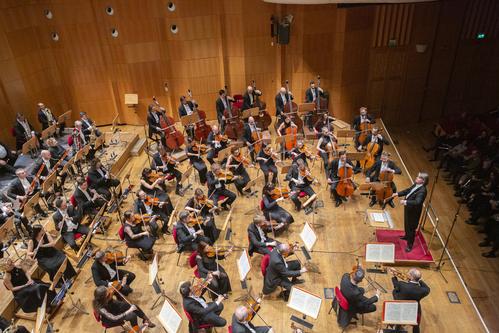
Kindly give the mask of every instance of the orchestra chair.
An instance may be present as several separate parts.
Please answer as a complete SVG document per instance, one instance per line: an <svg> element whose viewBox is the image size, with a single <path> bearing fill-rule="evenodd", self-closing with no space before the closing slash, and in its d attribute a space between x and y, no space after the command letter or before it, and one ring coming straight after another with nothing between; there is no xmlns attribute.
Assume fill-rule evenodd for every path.
<svg viewBox="0 0 499 333"><path fill-rule="evenodd" d="M260 266L263 278L265 278L266 272L270 262L270 256L271 255L267 254L262 257L262 258ZM282 286L279 286L280 290L280 295L284 294L283 293L283 289ZM262 300L264 296L268 296L272 294L273 292L272 293L267 295L263 294L262 296Z"/></svg>
<svg viewBox="0 0 499 333"><path fill-rule="evenodd" d="M121 225L118 231L118 235L121 241L125 243L126 247L125 254L125 258L128 254L128 252L129 246L126 241L125 238L124 225ZM146 258L145 254L143 253L142 249L138 248L136 248L139 252L143 258Z"/></svg>
<svg viewBox="0 0 499 333"><path fill-rule="evenodd" d="M228 328L228 333L232 333L232 325L229 325Z"/></svg>
<svg viewBox="0 0 499 333"><path fill-rule="evenodd" d="M125 327L123 325L119 324L117 324L113 326L109 326L103 323L101 320L100 314L96 311L98 310L94 310L93 312L94 318L95 318L97 322L99 322L104 329L104 333L105 331L106 333L109 328L120 327L124 330L126 331Z"/></svg>
<svg viewBox="0 0 499 333"><path fill-rule="evenodd" d="M196 261L197 251L193 251L190 255L188 259L189 266L192 268L195 268L194 273L194 275L196 278L200 278L199 270L198 270Z"/></svg>
<svg viewBox="0 0 499 333"><path fill-rule="evenodd" d="M78 204L74 196L75 195L71 195L70 197L70 201L71 205L75 208L77 208Z"/></svg>
<svg viewBox="0 0 499 333"><path fill-rule="evenodd" d="M179 266L179 262L182 254L184 252L191 252L189 251L183 250L179 251L178 248L179 243L177 233L177 231L174 225L172 231L172 236L176 245L177 245L177 250L178 256L177 260L176 265Z"/></svg>
<svg viewBox="0 0 499 333"><path fill-rule="evenodd" d="M344 318L348 316L348 312L349 306L348 300L345 298L340 289L336 285L335 290L335 296L334 296L330 310L328 312L329 315L334 308L337 319L338 325L340 321L340 318ZM364 314L361 314L361 324L364 325ZM346 326L342 327L342 332L344 332L346 327L350 324L350 319L347 321L349 322Z"/></svg>
<svg viewBox="0 0 499 333"><path fill-rule="evenodd" d="M201 323L196 327L194 323L194 321L191 315L188 311L186 311L184 307L182 307L185 314L188 320L189 326L189 332L197 332L197 330L202 329L209 330L213 329L216 332L214 325L207 323Z"/></svg>

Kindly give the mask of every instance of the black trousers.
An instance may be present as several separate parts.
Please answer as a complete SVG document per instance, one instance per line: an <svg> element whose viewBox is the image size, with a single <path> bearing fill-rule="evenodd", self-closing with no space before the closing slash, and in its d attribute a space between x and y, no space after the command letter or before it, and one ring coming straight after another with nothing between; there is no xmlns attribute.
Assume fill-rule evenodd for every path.
<svg viewBox="0 0 499 333"><path fill-rule="evenodd" d="M234 185L235 183L236 188L240 194L243 194L243 190L245 186L249 183L250 179L250 178L246 170L245 169L241 170L243 171L236 174L242 177L234 180Z"/></svg>
<svg viewBox="0 0 499 333"><path fill-rule="evenodd" d="M272 172L273 174L272 179L272 183L275 184L277 183L277 167L274 165L270 165L270 166L264 163L262 163L261 162L260 167L264 175L265 184L268 184L269 182L269 172Z"/></svg>
<svg viewBox="0 0 499 333"><path fill-rule="evenodd" d="M87 235L89 231L89 229L87 226L83 225L80 224L77 229L76 229L71 232L66 232L62 234L62 236L65 242L66 243L76 252L78 252L79 248L74 238L76 233L79 233L83 235Z"/></svg>
<svg viewBox="0 0 499 333"><path fill-rule="evenodd" d="M218 200L219 202L221 196L225 196L227 198L223 204L221 205L223 206L227 206L232 204L236 199L236 194L229 190L225 188L223 189L219 189L211 196L215 206L218 206Z"/></svg>
<svg viewBox="0 0 499 333"><path fill-rule="evenodd" d="M201 319L201 323L196 323L197 325L205 323L208 323L213 325L216 327L222 327L226 326L227 322L224 318L220 317L221 312L223 311L224 307L222 303L220 303L217 307L215 311L209 313L204 315Z"/></svg>
<svg viewBox="0 0 499 333"><path fill-rule="evenodd" d="M200 161L192 162L191 163L193 166L198 172L201 184L205 184L207 180L207 167L203 160Z"/></svg>
<svg viewBox="0 0 499 333"><path fill-rule="evenodd" d="M131 285L134 280L135 280L136 276L134 273L124 270L118 269L118 273L111 281L115 281L119 278L118 277L119 274L120 281L126 274L127 276L127 280L126 285L122 286L121 290L120 291L123 295L127 296L128 295L132 292Z"/></svg>
<svg viewBox="0 0 499 333"><path fill-rule="evenodd" d="M302 205L300 200L298 199L299 195L300 192L304 192L310 197L315 194L314 190L309 186L301 187L293 185L292 187L291 185L291 191L296 191L291 197L291 199L295 205L296 209L300 210Z"/></svg>

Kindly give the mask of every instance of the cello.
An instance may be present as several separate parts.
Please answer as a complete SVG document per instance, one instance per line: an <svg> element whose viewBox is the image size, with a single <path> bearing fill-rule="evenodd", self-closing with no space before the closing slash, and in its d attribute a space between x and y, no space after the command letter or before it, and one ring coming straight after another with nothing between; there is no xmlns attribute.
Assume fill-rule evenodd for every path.
<svg viewBox="0 0 499 333"><path fill-rule="evenodd" d="M197 105L193 99L193 95L191 90L189 88L187 92L193 107L193 112L198 114L199 118L199 119L196 123L196 125L194 133L195 139L201 142L204 141L202 140L206 141L210 132L211 132L211 128L206 123L206 115L205 111L197 109Z"/></svg>
<svg viewBox="0 0 499 333"><path fill-rule="evenodd" d="M169 150L179 150L180 146L184 144L185 139L183 135L176 128L174 119L166 114L166 110L160 106L158 101L157 101L156 97L152 97L154 102L160 111L160 116L159 118L160 122L160 126L165 136L166 146Z"/></svg>
<svg viewBox="0 0 499 333"><path fill-rule="evenodd" d="M297 132L302 132L303 127L303 123L302 119L298 116L298 108L297 104L292 101L291 96L289 89L289 83L287 79L285 82L286 87L287 99L288 99L283 112L285 116L289 116L291 120L297 127Z"/></svg>
<svg viewBox="0 0 499 333"><path fill-rule="evenodd" d="M338 169L338 176L340 179L338 180L338 184L336 190L338 194L339 195L343 197L350 197L353 193L355 189L353 183L352 179L353 175L353 168L349 167L347 167L347 164L346 159L342 167Z"/></svg>
<svg viewBox="0 0 499 333"><path fill-rule="evenodd" d="M270 114L266 111L266 104L265 102L260 100L259 96L261 96L261 93L257 94L258 89L257 91L255 80L254 81L253 79L251 84L253 88L253 92L255 92L255 100L254 104L260 109L259 116L255 120L257 123L259 128L263 130L267 130L270 125L272 121Z"/></svg>
<svg viewBox="0 0 499 333"><path fill-rule="evenodd" d="M380 146L377 142L372 142L372 141L367 144L366 149L366 153L365 158L360 161L360 164L363 170L365 171L370 168L372 167L372 166L376 161L375 155L379 152ZM377 132L379 133L384 129L381 129Z"/></svg>
<svg viewBox="0 0 499 333"><path fill-rule="evenodd" d="M224 111L224 115L226 123L225 128L225 134L231 139L236 140L243 136L244 128L243 122L239 119L239 112L237 108L232 109L231 102L228 97L228 89L226 85L225 87L226 99L227 103L227 107Z"/></svg>
<svg viewBox="0 0 499 333"><path fill-rule="evenodd" d="M385 170L380 172L379 177L378 177L383 186L381 187L376 188L376 198L377 200L382 206L386 204L387 199L391 198L393 194L393 190L391 185L392 181L393 183L394 173L387 170Z"/></svg>

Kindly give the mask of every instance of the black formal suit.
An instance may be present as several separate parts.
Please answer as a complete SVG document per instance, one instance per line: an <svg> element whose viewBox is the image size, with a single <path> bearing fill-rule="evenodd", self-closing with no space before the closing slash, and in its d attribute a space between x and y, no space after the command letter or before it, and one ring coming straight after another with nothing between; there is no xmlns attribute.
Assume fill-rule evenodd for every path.
<svg viewBox="0 0 499 333"><path fill-rule="evenodd" d="M107 268L99 261L95 260L91 268L93 280L96 286L103 286L108 287L110 282L116 281L119 278L121 281L126 274L127 276L127 280L126 285L122 286L120 292L126 296L132 292L130 286L136 277L134 273L124 270L117 268L116 262L109 263L110 268L116 272L112 279ZM120 266L120 264L117 265Z"/></svg>
<svg viewBox="0 0 499 333"><path fill-rule="evenodd" d="M216 106L217 118L220 129L223 132L225 128L225 121L221 118L224 116L224 112L226 109L226 108L222 100L222 99L221 95L216 101ZM229 106L229 102L225 96L225 101L228 108Z"/></svg>
<svg viewBox="0 0 499 333"><path fill-rule="evenodd" d="M368 298L364 295L365 289L356 285L351 282L349 273L345 273L342 277L340 284L340 288L341 292L348 302L349 306L347 312L341 311L338 317L338 322L341 327L346 327L353 317L357 314L369 313L376 311L376 306L374 303L378 302L378 298L379 297L375 296Z"/></svg>
<svg viewBox="0 0 499 333"><path fill-rule="evenodd" d="M82 217L82 212L81 208L75 208L68 204L67 211L67 215L71 218L73 223L77 225L76 229L70 231L67 223L63 219L63 215L58 208L52 217L57 230L60 230L63 240L76 252L78 252L79 248L77 245L74 237L76 233L79 233L86 236L89 232L89 228L87 226L80 224Z"/></svg>
<svg viewBox="0 0 499 333"><path fill-rule="evenodd" d="M57 162L57 160L53 158L49 159L50 171L48 170L46 164L44 167L40 175L42 177L46 177L50 175L54 170L53 169L54 166ZM32 175L34 176L37 174L41 167L44 162L42 158L39 158L35 163L33 168L32 171Z"/></svg>
<svg viewBox="0 0 499 333"><path fill-rule="evenodd" d="M384 145L389 145L389 142L383 135L382 138L378 138L377 142L379 147L378 151L376 153L375 158L378 159L383 151ZM364 146L365 146L372 141L373 134L368 134L365 140L362 144Z"/></svg>
<svg viewBox="0 0 499 333"><path fill-rule="evenodd" d="M43 111L44 110L40 109L38 111L37 117L38 115L38 120L41 124L42 126L42 130L44 130L50 126L52 125L47 116ZM56 121L55 117L49 109L47 109L52 116L52 120L55 121Z"/></svg>
<svg viewBox="0 0 499 333"><path fill-rule="evenodd" d="M106 173L105 169L101 167L99 173L99 170L95 168L91 168L88 173L88 178L89 186L94 189L100 194L108 200L112 199L111 198L111 194L110 189L113 187L117 187L120 185L120 181L115 178L105 178Z"/></svg>
<svg viewBox="0 0 499 333"><path fill-rule="evenodd" d="M147 115L148 129L149 134L148 132L149 137L152 137L152 135L157 133L161 136L163 136L163 132L161 130L159 114L154 111L149 111Z"/></svg>
<svg viewBox="0 0 499 333"><path fill-rule="evenodd" d="M361 115L359 115L354 118L352 126L353 126L353 129L358 131L360 127L361 121ZM375 123L375 119L370 115L369 114L365 117L369 120L370 124L374 124Z"/></svg>
<svg viewBox="0 0 499 333"><path fill-rule="evenodd" d="M301 275L300 271L301 267L300 263L296 260L292 260L287 262L285 260L276 248L271 251L269 263L264 279L264 283L262 291L266 295L271 293L279 286L285 289L288 294L293 284L293 282L289 278L295 279Z"/></svg>
<svg viewBox="0 0 499 333"><path fill-rule="evenodd" d="M51 154L52 158L56 159L58 161L66 151L61 145L57 144L56 146L52 146L48 148L48 149ZM65 160L69 160L71 155L69 152L67 156L66 154Z"/></svg>
<svg viewBox="0 0 499 333"><path fill-rule="evenodd" d="M27 194L19 178L16 178L10 185L7 194L10 198L17 199L17 196L24 196ZM26 178L29 183L31 184L33 180L34 177L28 176Z"/></svg>
<svg viewBox="0 0 499 333"><path fill-rule="evenodd" d="M249 242L248 252L251 257L254 252L262 254L270 254L271 252L267 247L266 243L269 243L275 240L267 236L265 230L263 230L265 234L266 239L264 242L257 227L254 223L250 223L247 229L248 234Z"/></svg>
<svg viewBox="0 0 499 333"><path fill-rule="evenodd" d="M314 97L311 86L306 90L305 95L305 101L306 103L310 103L314 102ZM317 97L318 96L323 96L323 93L321 93L317 86L315 89L314 87L316 99Z"/></svg>
<svg viewBox="0 0 499 333"><path fill-rule="evenodd" d="M379 181L379 177L381 170L382 162L383 161L379 160L372 165L372 167L365 172L366 176L369 177L371 182L375 182ZM392 161L390 160L387 162L388 168L394 170L394 174L401 174L401 169Z"/></svg>
<svg viewBox="0 0 499 333"><path fill-rule="evenodd" d="M76 188L73 195L76 201L79 208L80 206L84 214L91 214L96 213L95 210L96 208L100 207L104 204L103 200L99 199L93 200L89 200L83 192L79 187L76 187ZM93 194L87 188L87 192L92 199L93 195Z"/></svg>
<svg viewBox="0 0 499 333"><path fill-rule="evenodd" d="M285 104L289 102L289 95L287 92L285 95L286 103L284 103L280 93L279 93L275 96L276 116L278 118L280 118L280 122L284 121L283 120L281 117L281 115L284 111ZM291 100L293 100L293 98L291 95Z"/></svg>
<svg viewBox="0 0 499 333"><path fill-rule="evenodd" d="M331 192L333 195L336 201L342 200L341 199L336 190L338 183L337 181L339 180L338 174L339 164L339 158L332 160L329 170L330 174L329 173L329 178L334 182L330 187ZM353 167L353 164L351 160L347 158L345 162Z"/></svg>
<svg viewBox="0 0 499 333"><path fill-rule="evenodd" d="M244 110L252 108L257 106L256 104L257 96L259 96L262 94L257 94L254 90L252 93L252 102L251 100L250 95L247 91L243 96L243 103L242 110Z"/></svg>
<svg viewBox="0 0 499 333"><path fill-rule="evenodd" d="M163 226L161 230L164 233L168 232L168 227L169 215L162 209L155 205L152 209L153 215L158 215L163 222ZM147 214L148 210L145 204L141 199L137 198L134 202L134 213L144 215L142 214ZM150 221L148 224L154 236L159 237L158 231L159 227L156 221ZM173 211L173 206L172 209Z"/></svg>
<svg viewBox="0 0 499 333"><path fill-rule="evenodd" d="M417 184L413 184L412 186L404 190L398 192L398 197L405 197L406 203L404 207L404 222L405 236L407 239L407 247L412 248L414 241L415 236L423 206L427 193L426 186L422 185L412 193L410 193Z"/></svg>
<svg viewBox="0 0 499 333"><path fill-rule="evenodd" d="M170 174L174 176L176 180L176 188L177 194L178 194L182 187L181 181L182 175L182 173L176 168L175 164L164 162L161 158L159 152L153 155L153 162L151 166L152 169L160 170L164 173L166 173Z"/></svg>
<svg viewBox="0 0 499 333"><path fill-rule="evenodd" d="M178 112L180 117L182 117L188 115L187 111L183 103L181 103L178 108ZM192 111L194 111L194 105L191 101L187 101L187 104L191 110Z"/></svg>
<svg viewBox="0 0 499 333"><path fill-rule="evenodd" d="M201 324L207 323L212 324L216 327L224 327L227 323L225 319L219 316L222 312L224 307L222 303L219 305L215 302L206 303L207 307L203 307L197 300L191 297L183 297L183 306L184 310L188 312L191 316L193 320L193 331L197 333L197 327ZM203 300L205 299L201 297Z"/></svg>
<svg viewBox="0 0 499 333"><path fill-rule="evenodd" d="M421 315L421 306L420 301L430 293L430 289L426 283L421 280L418 282L411 282L399 281L396 277L392 277L392 281L394 288L392 293L395 300L413 300L418 302L418 314ZM413 333L419 333L419 321L417 326L413 326Z"/></svg>
<svg viewBox="0 0 499 333"><path fill-rule="evenodd" d="M214 132L212 131L211 130L207 138L207 143L211 148L212 149L208 151L206 158L210 164L210 165L214 163L214 158L218 157L219 152L227 147L227 142L219 142L217 145L215 142L216 136ZM222 164L225 163L224 161Z"/></svg>
<svg viewBox="0 0 499 333"><path fill-rule="evenodd" d="M31 139L31 135L31 131L35 131L32 125L28 122L29 128L30 128L30 132L28 133L26 132L24 127L23 126L19 121L16 121L14 127L15 136L16 142L16 150L21 150L24 143L26 143L28 139Z"/></svg>
<svg viewBox="0 0 499 333"><path fill-rule="evenodd" d="M178 252L187 251L192 251L197 249L197 244L201 241L211 244L212 242L210 239L204 236L200 235L195 236L190 233L186 226L186 225L178 221L175 227L177 235L178 245Z"/></svg>
<svg viewBox="0 0 499 333"><path fill-rule="evenodd" d="M85 120L81 119L82 127L82 129L85 135L90 135L91 131L91 127L94 126L94 121L87 117L87 120ZM96 129L95 131L95 135L99 138L102 134L99 129Z"/></svg>
<svg viewBox="0 0 499 333"><path fill-rule="evenodd" d="M235 315L233 315L232 318L232 324L231 322L232 329L232 333L251 333L254 331L256 333L265 333L269 331L271 327L261 326L255 326L250 322L246 323L253 331L252 331L246 326L242 323L238 321Z"/></svg>
<svg viewBox="0 0 499 333"><path fill-rule="evenodd" d="M212 171L211 171L207 173L207 177L208 195L213 201L215 206L218 206L218 202L221 196L224 196L228 198L223 204L222 206L229 206L234 202L236 198L236 194L226 188L226 181L220 180L216 177Z"/></svg>
<svg viewBox="0 0 499 333"><path fill-rule="evenodd" d="M300 184L290 180L294 179L298 180L300 176L300 173L298 165L294 163L288 171L287 176L286 174L285 180L289 182L290 190L294 192L291 196L291 199L295 205L295 206L299 211L301 208L301 202L298 198L300 192L304 192L310 197L315 194L315 193L311 186L312 182L306 178L302 178L303 182L304 183Z"/></svg>

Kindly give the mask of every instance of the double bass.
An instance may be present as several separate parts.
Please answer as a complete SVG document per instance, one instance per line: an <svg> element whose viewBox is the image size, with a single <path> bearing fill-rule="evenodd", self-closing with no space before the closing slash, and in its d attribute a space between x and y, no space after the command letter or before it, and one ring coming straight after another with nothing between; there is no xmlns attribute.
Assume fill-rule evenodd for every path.
<svg viewBox="0 0 499 333"><path fill-rule="evenodd" d="M196 123L195 128L194 135L196 139L197 140L201 142L207 140L208 136L211 131L211 127L206 124L206 115L205 111L197 109L197 104L193 100L193 96L192 92L189 88L188 91L188 95L192 103L194 108L193 112L198 114L199 118L199 119Z"/></svg>
<svg viewBox="0 0 499 333"><path fill-rule="evenodd" d="M262 129L263 130L267 130L270 125L272 121L270 114L266 111L266 104L265 102L260 100L260 95L262 94L255 94L255 103L254 101L255 106L259 108L260 112L259 111L259 116L255 118L255 122L257 123L258 127ZM252 80L251 86L253 87L253 92L257 91L255 80Z"/></svg>
<svg viewBox="0 0 499 333"><path fill-rule="evenodd" d="M289 90L289 83L287 79L285 82L286 87L287 99L288 99L283 112L285 116L289 116L292 122L297 126L297 130L298 132L302 132L303 127L303 123L302 119L298 116L298 108L297 104L292 101L291 96Z"/></svg>
<svg viewBox="0 0 499 333"><path fill-rule="evenodd" d="M243 136L244 129L244 125L239 116L239 110L236 108L232 108L231 102L228 98L228 89L225 85L226 98L227 102L227 107L224 111L225 123L225 134L231 139L236 140Z"/></svg>
<svg viewBox="0 0 499 333"><path fill-rule="evenodd" d="M177 130L175 126L175 122L173 118L167 115L165 109L160 106L158 101L157 101L156 97L152 97L154 102L160 111L159 122L160 120L160 126L165 136L166 146L169 150L178 150L184 143L185 139L183 135Z"/></svg>
<svg viewBox="0 0 499 333"><path fill-rule="evenodd" d="M322 97L319 90L320 90L320 75L317 75L317 90L318 92L315 101L314 100L315 105L315 109L311 116L311 123L315 125L323 113L329 114L328 105L328 101L326 98Z"/></svg>

